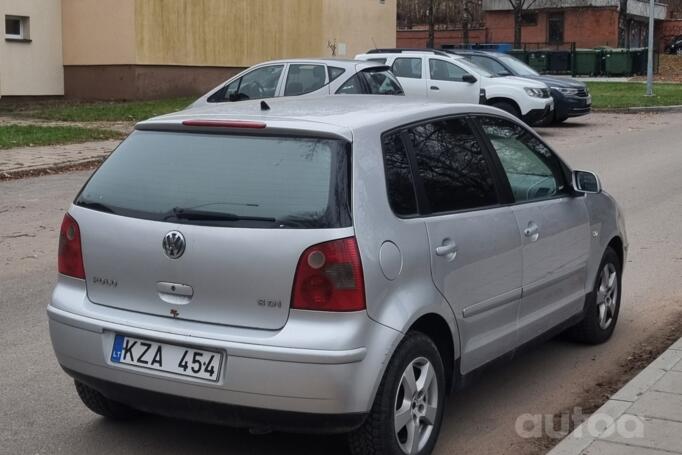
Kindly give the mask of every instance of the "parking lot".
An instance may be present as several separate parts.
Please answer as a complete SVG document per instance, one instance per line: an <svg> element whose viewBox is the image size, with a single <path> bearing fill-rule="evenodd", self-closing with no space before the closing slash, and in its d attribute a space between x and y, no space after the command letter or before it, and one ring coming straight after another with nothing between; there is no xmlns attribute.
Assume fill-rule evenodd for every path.
<svg viewBox="0 0 682 455"><path fill-rule="evenodd" d="M625 211L631 247L625 271L621 319L611 342L597 347L580 346L556 339L522 354L515 362L486 370L474 385L450 398L437 453L525 454L546 452L546 442L520 439L515 430L516 418L523 414L552 414L581 402L594 384L606 382L641 344L662 331L680 316L682 261L679 245L679 227L682 223L681 163L679 137L682 114L596 114L539 131L574 168L597 170L607 191L615 195ZM0 453L14 454L65 453L143 454L218 453L243 454L343 454L346 449L341 437L305 436L278 434L255 436L245 431L147 416L131 423L110 423L90 413L81 404L68 377L60 369L52 353L47 328L45 309L56 275L57 228L66 208L91 171L80 171L0 183L0 346Z"/></svg>

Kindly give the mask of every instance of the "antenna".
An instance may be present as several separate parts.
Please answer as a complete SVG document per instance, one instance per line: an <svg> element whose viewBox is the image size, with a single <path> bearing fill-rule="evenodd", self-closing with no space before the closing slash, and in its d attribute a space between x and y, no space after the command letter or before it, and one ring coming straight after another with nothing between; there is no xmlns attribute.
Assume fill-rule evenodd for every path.
<svg viewBox="0 0 682 455"><path fill-rule="evenodd" d="M269 111L271 109L269 105L263 100L260 104L260 107L262 111Z"/></svg>
<svg viewBox="0 0 682 455"><path fill-rule="evenodd" d="M373 37L371 37L371 39L375 49L378 47Z"/></svg>

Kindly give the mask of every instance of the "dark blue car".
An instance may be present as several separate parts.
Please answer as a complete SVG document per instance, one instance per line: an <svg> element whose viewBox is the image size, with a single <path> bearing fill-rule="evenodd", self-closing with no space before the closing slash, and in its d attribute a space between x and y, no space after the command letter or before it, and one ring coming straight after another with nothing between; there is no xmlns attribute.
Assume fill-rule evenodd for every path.
<svg viewBox="0 0 682 455"><path fill-rule="evenodd" d="M584 83L572 79L542 75L537 72L520 60L508 54L476 50L452 49L447 49L446 52L462 56L492 73L499 76L516 76L543 82L551 89L551 93L555 103L554 118L550 120L556 123L562 122L569 118L590 114L592 101L588 89Z"/></svg>

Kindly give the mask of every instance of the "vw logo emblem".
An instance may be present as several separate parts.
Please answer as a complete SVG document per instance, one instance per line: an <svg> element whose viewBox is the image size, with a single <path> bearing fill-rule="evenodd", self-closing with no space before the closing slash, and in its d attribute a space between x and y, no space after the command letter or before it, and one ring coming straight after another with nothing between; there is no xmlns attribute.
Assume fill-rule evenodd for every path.
<svg viewBox="0 0 682 455"><path fill-rule="evenodd" d="M185 250L186 243L183 234L178 231L169 231L164 237L162 244L163 249L165 253L168 257L172 259L176 259L180 258L183 254Z"/></svg>

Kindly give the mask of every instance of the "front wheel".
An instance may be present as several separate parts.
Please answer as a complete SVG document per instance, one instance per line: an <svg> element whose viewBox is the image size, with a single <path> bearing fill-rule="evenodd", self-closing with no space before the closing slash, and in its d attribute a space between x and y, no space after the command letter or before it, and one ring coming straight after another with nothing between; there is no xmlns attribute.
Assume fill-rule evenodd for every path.
<svg viewBox="0 0 682 455"><path fill-rule="evenodd" d="M618 319L621 297L621 282L622 266L616 252L610 246L605 252L600 265L593 290L586 302L583 320L575 326L570 329L568 333L570 337L577 341L589 344L599 344L605 342L611 337Z"/></svg>
<svg viewBox="0 0 682 455"><path fill-rule="evenodd" d="M439 352L431 339L420 332L410 332L401 343L391 359L376 395L372 409L363 425L349 435L349 445L353 455L427 455L431 453L435 445L440 429L445 399L445 380L443 364Z"/></svg>

